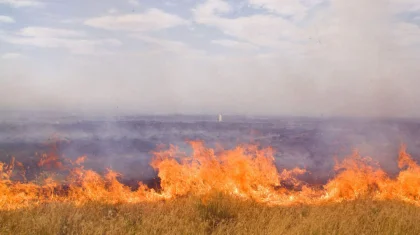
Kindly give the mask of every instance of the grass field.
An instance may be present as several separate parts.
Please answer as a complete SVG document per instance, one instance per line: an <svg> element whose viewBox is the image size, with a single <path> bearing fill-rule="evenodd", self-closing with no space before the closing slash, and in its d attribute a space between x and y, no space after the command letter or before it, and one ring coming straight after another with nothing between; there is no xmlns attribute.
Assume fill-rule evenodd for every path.
<svg viewBox="0 0 420 235"><path fill-rule="evenodd" d="M328 234L420 234L420 208L415 206L396 201L388 201L380 202L376 201L362 200L317 206L271 207L249 201L240 201L226 196L216 195L204 203L199 199L192 197L181 198L171 201L153 203L109 205L93 203L78 207L71 204L56 203L44 205L37 207L11 211L0 211L0 234L165 234Z"/></svg>

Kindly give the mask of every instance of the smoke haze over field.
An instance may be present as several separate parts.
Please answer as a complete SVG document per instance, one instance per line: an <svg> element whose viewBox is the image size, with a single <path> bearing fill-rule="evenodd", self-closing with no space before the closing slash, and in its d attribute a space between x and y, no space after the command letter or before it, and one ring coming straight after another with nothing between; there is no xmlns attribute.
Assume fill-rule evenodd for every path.
<svg viewBox="0 0 420 235"><path fill-rule="evenodd" d="M79 0L67 2L29 0L21 3L0 0L0 109L36 109L96 113L187 113L191 114L220 113L263 115L344 116L395 116L418 117L420 112L417 108L420 97L417 91L420 57L420 4L415 0L295 0L285 1L263 0L229 1L217 0L189 1L138 1L103 1L93 4Z"/></svg>
<svg viewBox="0 0 420 235"><path fill-rule="evenodd" d="M272 147L275 152L276 164L279 169L305 168L312 174L306 175L312 180L328 180L333 173L334 158L341 159L350 155L354 149L359 150L361 155L373 157L388 173L394 174L398 169L396 162L397 154L401 143L407 144L409 151L417 161L420 155L420 125L418 121L400 120L337 119L301 118L249 118L230 116L224 116L224 122L219 123L214 116L130 116L113 119L60 116L52 119L50 114L48 117L35 117L25 120L14 119L0 122L0 162L9 162L12 155L29 168L40 159L35 153L50 152L53 142L58 141L57 156L75 160L81 156L87 156L85 167L102 172L105 168L111 168L123 174L126 179L147 180L155 177L156 172L149 166L153 156L152 151L156 151L161 144L167 147L174 145L188 153L192 150L186 141L203 141L209 147L214 148L220 146L228 150L244 144L255 144L260 147Z"/></svg>

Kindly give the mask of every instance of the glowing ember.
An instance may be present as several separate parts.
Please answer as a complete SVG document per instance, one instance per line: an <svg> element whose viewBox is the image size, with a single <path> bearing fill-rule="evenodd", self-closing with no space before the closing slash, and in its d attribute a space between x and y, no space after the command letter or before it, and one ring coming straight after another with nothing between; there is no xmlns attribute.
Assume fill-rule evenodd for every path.
<svg viewBox="0 0 420 235"><path fill-rule="evenodd" d="M173 146L168 150L156 152L150 165L156 170L161 181L161 191L157 192L141 183L135 192L117 180L121 176L116 172L110 170L103 176L91 170L85 170L82 164L86 157L82 157L73 162L60 159L56 154L43 155L38 163L39 167L50 170L53 168L65 172L65 177L61 179L59 174L53 174L31 181L27 180L24 166L13 159L9 164L0 163L0 209L9 210L51 202L72 202L78 205L91 201L96 201L104 203L135 203L145 201L168 200L181 196L192 195L205 199L211 192L221 192L239 198L253 200L271 205L312 204L317 204L364 198L375 200L400 200L415 204L420 206L420 168L402 146L400 151L398 164L401 170L398 176L394 179L390 178L371 158L363 158L356 153L352 156L336 164L335 170L338 174L325 185L315 188L297 179L296 176L306 173L304 169L283 170L279 173L274 163L273 151L269 148L260 149L255 146L243 146L230 150L217 151L206 147L200 142L192 142L193 153L190 157Z"/></svg>

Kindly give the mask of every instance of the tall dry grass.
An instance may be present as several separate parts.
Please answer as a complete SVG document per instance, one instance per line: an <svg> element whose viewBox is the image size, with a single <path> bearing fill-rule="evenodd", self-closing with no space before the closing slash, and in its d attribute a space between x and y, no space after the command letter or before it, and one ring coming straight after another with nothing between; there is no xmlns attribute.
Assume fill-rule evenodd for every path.
<svg viewBox="0 0 420 235"><path fill-rule="evenodd" d="M306 234L420 234L420 208L397 201L388 201L382 202L363 200L318 206L271 207L248 201L241 201L221 195L214 195L205 202L193 197L183 198L165 202L153 203L108 205L92 203L79 207L69 204L58 203L14 211L0 211L0 234L145 234Z"/></svg>

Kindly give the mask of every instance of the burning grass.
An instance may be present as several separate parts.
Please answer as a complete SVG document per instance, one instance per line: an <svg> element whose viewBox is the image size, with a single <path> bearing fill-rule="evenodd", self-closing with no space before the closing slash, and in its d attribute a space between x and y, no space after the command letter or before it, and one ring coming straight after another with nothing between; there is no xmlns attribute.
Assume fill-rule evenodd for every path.
<svg viewBox="0 0 420 235"><path fill-rule="evenodd" d="M420 168L402 146L399 156L399 166L401 170L397 178L391 178L370 158L362 157L356 153L343 161L336 164L336 176L326 184L320 187L315 187L299 180L297 176L306 173L305 169L284 169L279 172L274 163L273 151L269 149L260 149L255 146L238 147L234 149L217 151L205 147L203 143L193 142L193 154L190 156L178 151L175 147L154 153L154 158L150 165L157 170L161 188L157 191L139 182L138 189L134 191L120 181L120 174L110 170L104 176L83 167L84 156L74 161L62 159L53 154L42 156L38 166L50 170L51 166L59 166L51 174L29 181L26 172L27 168L20 163L13 160L8 164L0 163L0 210L12 210L48 202L68 202L80 205L90 202L104 202L109 204L124 203L155 202L161 200L170 200L186 196L197 196L206 200L207 195L214 192L220 192L241 199L251 200L269 205L295 205L299 204L316 205L367 198L373 200L398 200L411 203L420 206Z"/></svg>
<svg viewBox="0 0 420 235"><path fill-rule="evenodd" d="M111 205L92 202L79 207L69 203L50 203L38 206L9 211L0 211L0 228L1 234L164 234L329 234L420 234L420 208L400 201L383 201L361 200L321 205L279 206L268 206L257 202L239 200L225 195L218 194L210 196L205 203L201 198L193 197L186 197L168 201L150 202L131 204L124 203Z"/></svg>
<svg viewBox="0 0 420 235"><path fill-rule="evenodd" d="M390 177L372 159L356 154L336 164L336 174L327 184L316 187L299 180L297 176L306 173L306 169L276 169L274 162L273 152L270 148L262 149L255 146L243 146L230 150L216 150L205 147L203 143L193 142L193 154L189 156L172 147L168 150L155 152L151 165L157 170L160 181L160 189L150 188L140 182L136 191L120 182L120 174L112 171L102 175L83 167L84 156L75 161L69 161L52 154L43 155L37 166L49 170L53 173L28 181L26 166L13 160L8 164L0 164L0 231L11 234L36 232L42 234L137 234L142 233L173 234L221 233L274 234L324 234L420 234L420 168L402 146L398 159L398 164L401 170L397 177Z"/></svg>

